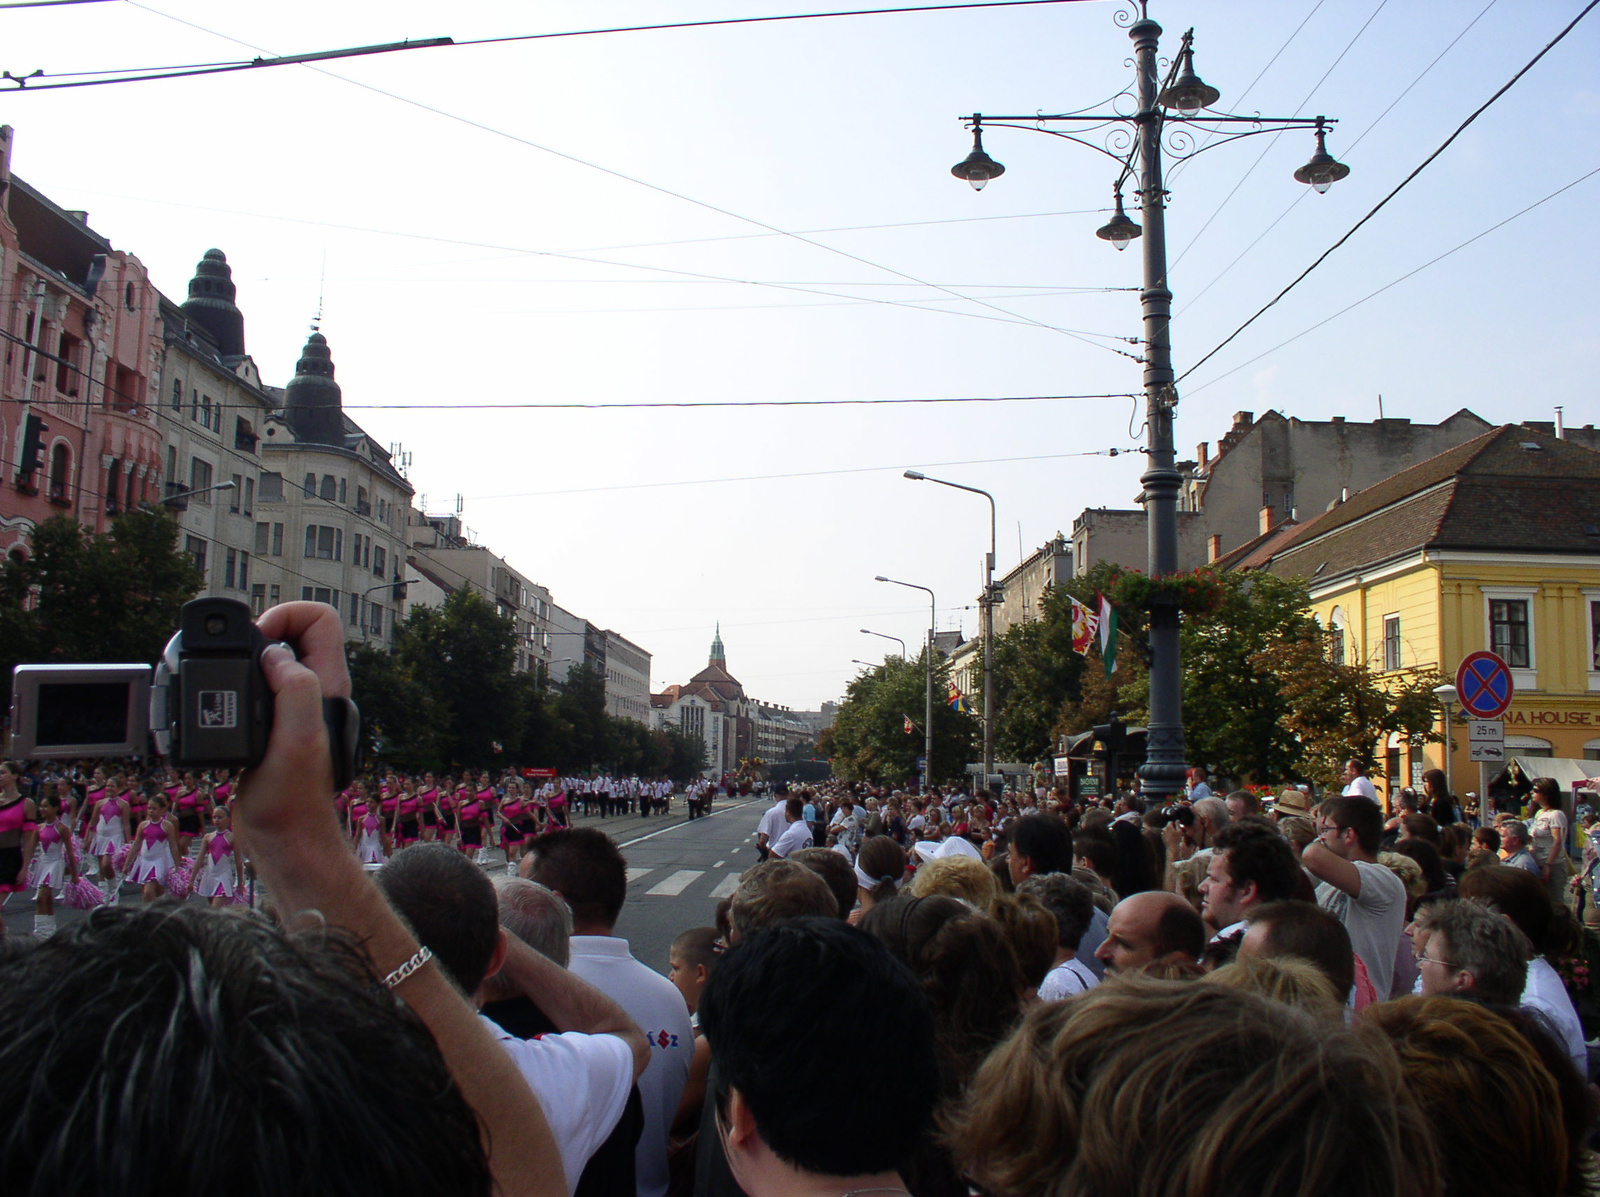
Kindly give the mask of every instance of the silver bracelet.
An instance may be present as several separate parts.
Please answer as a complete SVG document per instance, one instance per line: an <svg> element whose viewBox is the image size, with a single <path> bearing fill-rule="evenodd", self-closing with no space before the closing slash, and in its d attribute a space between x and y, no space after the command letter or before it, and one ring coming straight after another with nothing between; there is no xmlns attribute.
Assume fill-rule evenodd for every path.
<svg viewBox="0 0 1600 1197"><path fill-rule="evenodd" d="M428 948L422 945L415 954L383 978L385 986L392 990L420 969L433 958L433 952Z"/></svg>

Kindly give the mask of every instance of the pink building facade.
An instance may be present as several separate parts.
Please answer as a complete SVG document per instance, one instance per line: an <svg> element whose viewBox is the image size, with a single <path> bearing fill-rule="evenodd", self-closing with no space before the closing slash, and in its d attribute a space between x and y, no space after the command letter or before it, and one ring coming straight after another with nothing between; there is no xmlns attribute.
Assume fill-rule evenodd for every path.
<svg viewBox="0 0 1600 1197"><path fill-rule="evenodd" d="M91 531L104 532L115 514L162 498L162 437L155 414L163 351L158 295L142 264L89 229L85 213L65 211L10 173L13 129L0 126L0 439L0 553L26 554L33 526L57 514L70 514ZM30 427L38 440L37 467L29 470L32 442Z"/></svg>

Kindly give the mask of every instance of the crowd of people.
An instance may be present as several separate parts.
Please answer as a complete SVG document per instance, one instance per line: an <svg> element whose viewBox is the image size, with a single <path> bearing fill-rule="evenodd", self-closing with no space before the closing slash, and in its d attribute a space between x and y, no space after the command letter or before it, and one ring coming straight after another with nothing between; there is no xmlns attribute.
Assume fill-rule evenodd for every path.
<svg viewBox="0 0 1600 1197"><path fill-rule="evenodd" d="M1557 966L1581 931L1531 827L1528 869L1503 824L1499 857L1429 811L1391 816L1359 789L1319 800L1293 789L1266 806L1243 790L1147 808L1137 797L1074 802L1059 794L905 793L834 784L777 795L757 826L758 856L710 922L674 939L667 976L636 959L615 930L627 897L627 861L600 826L543 825L507 872L481 868L458 812L480 800L482 778L453 783L454 834L425 835L431 778L358 787L336 804L320 698L349 692L338 616L314 604L288 604L265 615L265 668L278 708L268 757L207 809L152 791L133 837L156 824L175 862L219 832L209 810L229 810L228 842L251 863L264 899L259 909L161 901L99 907L50 938L16 937L0 946L0 1103L0 1190L25 1196L92 1191L621 1194L1045 1197L1049 1195L1544 1195L1594 1193L1597 1102L1577 1011ZM44 819L76 836L84 813L22 796L17 768L0 764L0 814L21 803L16 831L37 834ZM372 815L391 839L382 861L363 862L355 846ZM517 778L495 808L535 800Z"/></svg>

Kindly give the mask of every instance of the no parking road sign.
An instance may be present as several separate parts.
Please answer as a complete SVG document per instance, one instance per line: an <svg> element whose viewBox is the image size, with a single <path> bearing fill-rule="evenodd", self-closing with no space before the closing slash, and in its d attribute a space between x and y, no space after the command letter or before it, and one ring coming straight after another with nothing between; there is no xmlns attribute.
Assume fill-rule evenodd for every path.
<svg viewBox="0 0 1600 1197"><path fill-rule="evenodd" d="M1510 705L1514 694L1514 686L1510 670L1502 658L1493 652L1479 651L1468 655L1459 666L1456 681L1458 699L1465 713L1470 717L1483 720L1499 719Z"/></svg>

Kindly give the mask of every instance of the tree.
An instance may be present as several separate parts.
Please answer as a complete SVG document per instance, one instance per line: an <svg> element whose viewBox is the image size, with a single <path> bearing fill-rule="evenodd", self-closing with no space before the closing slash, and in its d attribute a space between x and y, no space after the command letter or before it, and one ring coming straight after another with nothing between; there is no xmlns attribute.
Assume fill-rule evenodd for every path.
<svg viewBox="0 0 1600 1197"><path fill-rule="evenodd" d="M352 683L352 695L362 714L361 747L363 760L381 760L402 769L439 771L448 761L441 749L441 731L446 720L439 703L396 656L363 643L347 644L347 656Z"/></svg>
<svg viewBox="0 0 1600 1197"><path fill-rule="evenodd" d="M605 708L605 679L586 663L571 668L561 686L557 707L560 716L571 730L557 766L565 771L585 772L611 760L613 747L610 720Z"/></svg>
<svg viewBox="0 0 1600 1197"><path fill-rule="evenodd" d="M440 607L417 607L396 627L394 652L402 669L436 705L440 756L452 766L476 768L505 763L516 751L523 728L520 688L514 670L514 624L478 593L465 588L451 593Z"/></svg>
<svg viewBox="0 0 1600 1197"><path fill-rule="evenodd" d="M143 509L117 516L107 534L93 535L69 516L55 516L35 527L31 540L32 554L24 562L9 558L0 572L0 667L4 671L3 693L9 695L12 667L19 663L154 663L178 625L183 605L199 593L204 581L189 555L178 549L178 524L169 512Z"/></svg>
<svg viewBox="0 0 1600 1197"><path fill-rule="evenodd" d="M819 749L832 757L836 772L847 778L900 783L916 773L916 760L924 750L926 655L908 662L896 659L863 673L851 682L831 728L819 740ZM975 737L981 737L981 723L974 714L957 711L938 698L948 691L948 666L942 662L935 668L934 745L933 776L937 779L961 778L972 755ZM917 729L908 735L905 728L908 717Z"/></svg>

